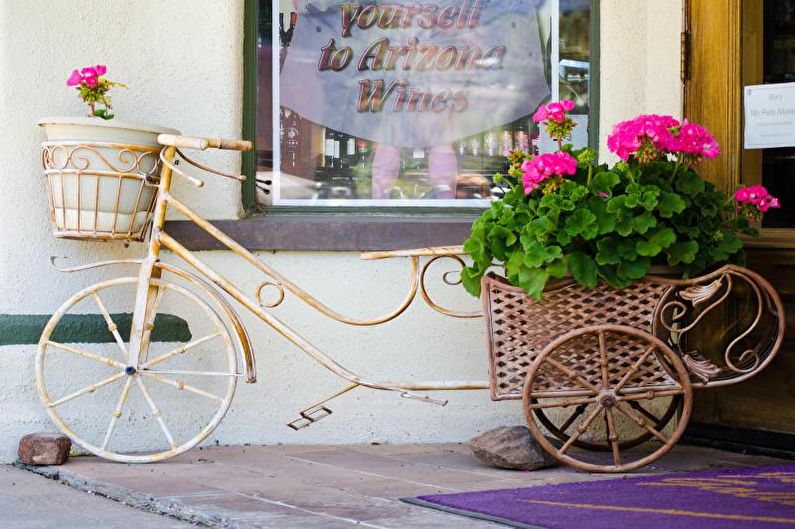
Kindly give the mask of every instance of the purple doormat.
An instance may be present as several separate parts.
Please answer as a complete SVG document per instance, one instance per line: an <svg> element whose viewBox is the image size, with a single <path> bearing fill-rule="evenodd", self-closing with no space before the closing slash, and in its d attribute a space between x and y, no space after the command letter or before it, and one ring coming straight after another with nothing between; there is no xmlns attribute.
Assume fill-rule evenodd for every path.
<svg viewBox="0 0 795 529"><path fill-rule="evenodd" d="M685 473L540 486L524 488L423 496L403 500L411 503L471 517L484 519L519 528L544 529L746 529L795 528L795 464L771 467L749 468L712 472Z"/></svg>

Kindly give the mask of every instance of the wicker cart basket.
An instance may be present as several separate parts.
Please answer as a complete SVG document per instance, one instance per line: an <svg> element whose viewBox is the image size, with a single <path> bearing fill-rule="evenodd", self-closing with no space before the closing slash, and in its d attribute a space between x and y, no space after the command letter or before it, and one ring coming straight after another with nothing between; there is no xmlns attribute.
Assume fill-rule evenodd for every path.
<svg viewBox="0 0 795 529"><path fill-rule="evenodd" d="M684 430L691 409L692 389L736 383L756 374L770 362L780 346L784 328L783 306L775 291L762 277L744 268L730 265L694 280L678 280L652 275L620 291L603 284L591 290L571 280L559 281L545 290L543 301L532 300L523 290L492 274L483 278L482 285L487 329L491 395L494 400L523 399L529 427L541 445L563 462L586 470L616 472L630 470L651 462L671 448ZM569 450L574 447L613 453L609 464ZM724 330L717 341L710 342L698 336L706 321ZM659 442L651 454L631 455L625 452L650 440ZM703 345L708 342L719 351L706 350ZM556 439L555 443L544 437L550 432ZM667 424L678 415L676 427Z"/></svg>

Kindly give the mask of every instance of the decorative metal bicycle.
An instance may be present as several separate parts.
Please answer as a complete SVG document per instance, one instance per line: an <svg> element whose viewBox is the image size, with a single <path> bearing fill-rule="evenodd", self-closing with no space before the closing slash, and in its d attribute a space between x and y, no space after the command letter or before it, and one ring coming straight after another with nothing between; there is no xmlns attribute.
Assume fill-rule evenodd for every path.
<svg viewBox="0 0 795 529"><path fill-rule="evenodd" d="M527 420L536 439L558 459L586 470L616 472L640 467L665 453L681 435L690 413L692 388L742 381L767 366L777 350L783 335L783 308L775 291L757 274L734 266L693 281L675 281L650 278L624 291L588 290L566 282L549 292L544 303L532 301L522 292L493 278L484 278L484 304L489 323L490 381L379 382L367 379L343 367L272 313L290 293L328 318L353 326L374 326L399 318L419 295L435 311L455 318L475 318L483 315L446 309L432 299L425 285L430 264L446 257L463 267L462 248L456 247L366 253L363 259L408 258L411 282L403 302L393 311L376 319L360 320L337 313L240 245L171 194L172 175L179 175L200 188L204 182L180 170L180 161L225 177L244 178L219 172L187 157L181 148L251 150L250 142L160 134L161 149L156 168L135 161L153 152L151 147L116 144L118 161L112 159L105 144L44 144L43 153L54 230L57 236L85 239L141 240L150 225L146 257L60 269L69 273L114 264L137 264L137 275L101 281L75 294L54 313L41 336L36 361L37 386L42 401L57 427L90 453L119 462L152 462L175 456L197 445L213 431L228 410L239 378L256 382L255 359L246 330L224 293L348 384L329 397L302 410L288 426L299 430L332 413L326 403L358 387L397 391L403 396L443 406L447 401L425 395L424 391L491 389L493 399L524 398ZM170 236L163 227L169 207L186 217L266 276L253 298ZM734 298L737 284L757 309L735 318L739 333L726 350L723 369L697 353L687 353L685 337L698 323ZM74 314L100 312L114 341L90 339L75 322ZM664 443L650 454L629 460L620 453L653 437ZM84 215L82 210L109 193L116 193L116 211ZM606 463L586 462L569 450L573 447L609 451L613 458ZM161 250L168 249L192 268L193 272L160 260ZM555 447L543 435L537 421L563 443ZM664 435L664 427L679 412L679 424L672 434ZM127 428L123 452L114 448L121 428ZM120 213L118 204L126 202L136 206ZM598 416L604 416L605 428L596 428ZM444 283L458 283L446 273ZM97 370L107 371L98 381ZM119 188L106 189L116 180Z"/></svg>

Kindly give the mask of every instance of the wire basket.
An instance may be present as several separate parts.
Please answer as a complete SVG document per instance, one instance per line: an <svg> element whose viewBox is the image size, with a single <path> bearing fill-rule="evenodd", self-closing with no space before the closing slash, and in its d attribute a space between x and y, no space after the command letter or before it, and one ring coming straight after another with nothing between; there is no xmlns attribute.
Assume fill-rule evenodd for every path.
<svg viewBox="0 0 795 529"><path fill-rule="evenodd" d="M74 141L47 141L42 144L42 164L47 186L50 217L54 235L58 237L85 240L108 240L143 241L152 214L160 166L159 155L160 147L100 142Z"/></svg>

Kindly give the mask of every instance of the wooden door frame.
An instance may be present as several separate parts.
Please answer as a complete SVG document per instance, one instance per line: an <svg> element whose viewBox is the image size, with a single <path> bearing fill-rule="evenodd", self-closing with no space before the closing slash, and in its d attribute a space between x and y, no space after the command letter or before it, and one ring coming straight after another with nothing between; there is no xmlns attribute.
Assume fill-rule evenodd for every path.
<svg viewBox="0 0 795 529"><path fill-rule="evenodd" d="M761 183L762 150L743 150L743 86L763 82L762 32L763 18L759 9L751 9L753 0L684 0L682 44L682 70L684 115L703 125L715 133L721 148L721 156L701 166L701 175L729 194L739 185ZM759 249L795 250L795 228L760 229L760 238L746 238L745 243L748 248ZM703 61L700 54L692 52L694 46L699 45L702 38L715 43L713 60ZM692 23L694 17L704 17L698 25ZM795 264L795 253L788 261ZM714 26L706 28L705 19Z"/></svg>

